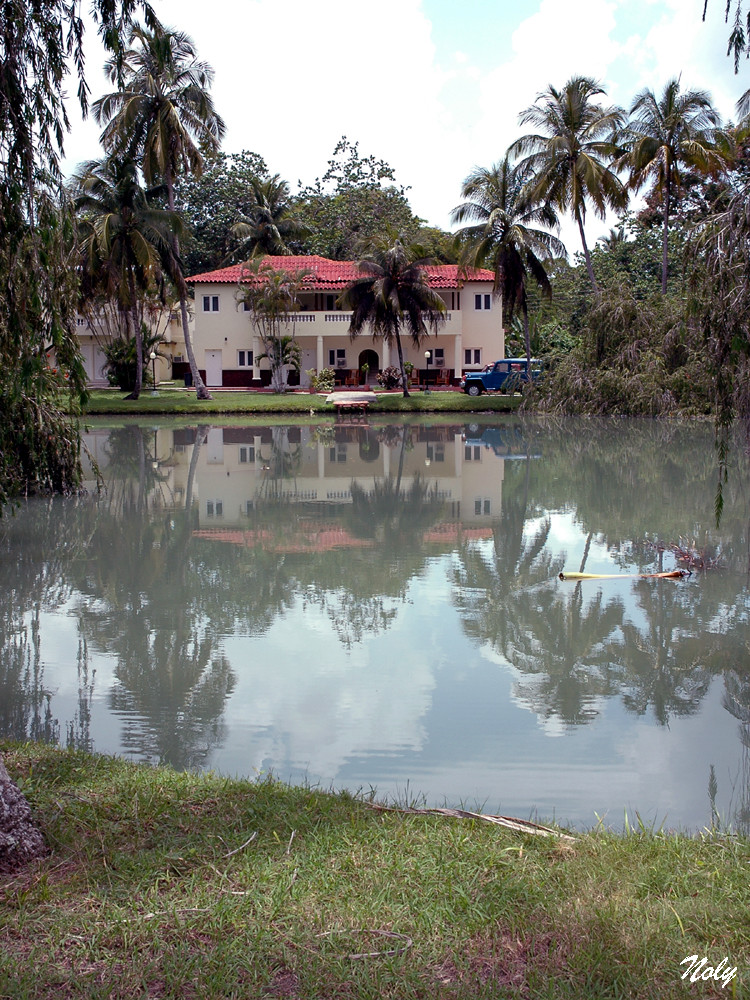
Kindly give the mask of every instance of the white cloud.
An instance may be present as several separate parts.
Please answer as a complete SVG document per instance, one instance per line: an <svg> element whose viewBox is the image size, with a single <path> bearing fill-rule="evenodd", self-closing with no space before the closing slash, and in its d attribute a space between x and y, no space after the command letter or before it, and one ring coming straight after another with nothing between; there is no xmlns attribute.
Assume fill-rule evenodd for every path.
<svg viewBox="0 0 750 1000"><path fill-rule="evenodd" d="M254 149L295 188L297 179L307 183L322 173L340 135L359 142L361 153L385 158L395 169L399 182L408 186L412 209L432 223L447 226L450 209L460 200L461 182L474 166L494 163L519 134L518 113L551 83L559 87L573 74L588 74L604 82L611 100L627 106L639 88L660 89L669 77L682 71L685 86L709 88L724 116L747 84L747 73L738 82L725 55L727 31L720 3L704 25L698 9L686 15L683 0L579 0L574 9L558 0L541 0L519 13L510 46L497 44L503 62L488 63L487 46L472 50L466 38L437 50L423 0L384 0L375 8L352 4L347 0L323 0L315 6L299 0L254 0L240 7L218 0L209 8L195 0L161 0L157 9L162 20L193 35L201 57L215 67L214 99L228 126L225 150ZM98 127L78 124L68 143L68 170L83 159L98 155ZM94 98L106 85L98 71L104 55L89 31L89 78ZM496 23L484 21L481 31L507 34L508 12L498 12ZM611 225L588 219L591 243ZM571 251L579 249L578 234L568 225L563 235Z"/></svg>

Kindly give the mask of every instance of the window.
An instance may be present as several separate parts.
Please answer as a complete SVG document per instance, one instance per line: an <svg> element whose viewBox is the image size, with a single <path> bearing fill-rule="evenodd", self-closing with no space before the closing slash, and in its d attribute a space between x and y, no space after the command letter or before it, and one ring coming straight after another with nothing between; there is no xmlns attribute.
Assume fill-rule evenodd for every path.
<svg viewBox="0 0 750 1000"><path fill-rule="evenodd" d="M202 298L204 312L219 312L219 295L204 295Z"/></svg>
<svg viewBox="0 0 750 1000"><path fill-rule="evenodd" d="M488 516L491 514L491 500L489 499L476 498L474 501L474 512L475 516L479 516L483 515Z"/></svg>
<svg viewBox="0 0 750 1000"><path fill-rule="evenodd" d="M475 310L482 310L482 294L475 294ZM205 303L205 298L204 301Z"/></svg>
<svg viewBox="0 0 750 1000"><path fill-rule="evenodd" d="M481 365L481 349L465 349L464 354L464 365Z"/></svg>
<svg viewBox="0 0 750 1000"><path fill-rule="evenodd" d="M345 463L347 459L347 447L345 443L329 448L329 459L331 463Z"/></svg>
<svg viewBox="0 0 750 1000"><path fill-rule="evenodd" d="M485 310L491 310L491 295L485 293L484 298L484 306Z"/></svg>
<svg viewBox="0 0 750 1000"><path fill-rule="evenodd" d="M467 444L465 447L465 451L464 455L465 461L481 461L481 446L472 446Z"/></svg>
<svg viewBox="0 0 750 1000"><path fill-rule="evenodd" d="M436 348L433 352L433 362L436 367L444 367L444 349L440 348Z"/></svg>
<svg viewBox="0 0 750 1000"><path fill-rule="evenodd" d="M428 444L426 448L426 458L431 462L441 463L445 461L445 451L443 443L436 443L434 444Z"/></svg>
<svg viewBox="0 0 750 1000"><path fill-rule="evenodd" d="M219 518L223 517L223 500L208 500L206 503L206 516L210 518L215 517Z"/></svg>
<svg viewBox="0 0 750 1000"><path fill-rule="evenodd" d="M483 310L481 309L490 310L491 308L491 301L492 297L491 294L475 294L475 310Z"/></svg>
<svg viewBox="0 0 750 1000"><path fill-rule="evenodd" d="M245 350L238 350L238 367L253 367L253 352Z"/></svg>
<svg viewBox="0 0 750 1000"><path fill-rule="evenodd" d="M243 305L243 310L244 312L248 312L252 311L252 308L249 302L245 300L243 300L242 307Z"/></svg>
<svg viewBox="0 0 750 1000"><path fill-rule="evenodd" d="M239 460L240 464L255 463L255 453L254 446L239 446Z"/></svg>
<svg viewBox="0 0 750 1000"><path fill-rule="evenodd" d="M346 349L329 349L329 366L334 367L346 367Z"/></svg>

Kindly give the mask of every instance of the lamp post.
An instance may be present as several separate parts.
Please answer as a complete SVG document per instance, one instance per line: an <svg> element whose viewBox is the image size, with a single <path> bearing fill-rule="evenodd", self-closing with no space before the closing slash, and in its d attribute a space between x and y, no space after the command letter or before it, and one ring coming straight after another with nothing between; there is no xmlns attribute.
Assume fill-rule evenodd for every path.
<svg viewBox="0 0 750 1000"><path fill-rule="evenodd" d="M157 355L155 351L152 350L149 356L152 363L152 371L153 387L151 395L154 396L159 396L156 386L155 364Z"/></svg>
<svg viewBox="0 0 750 1000"><path fill-rule="evenodd" d="M426 363L425 387L424 390L425 393L429 393L429 368L432 357L431 351L428 350L424 352Z"/></svg>

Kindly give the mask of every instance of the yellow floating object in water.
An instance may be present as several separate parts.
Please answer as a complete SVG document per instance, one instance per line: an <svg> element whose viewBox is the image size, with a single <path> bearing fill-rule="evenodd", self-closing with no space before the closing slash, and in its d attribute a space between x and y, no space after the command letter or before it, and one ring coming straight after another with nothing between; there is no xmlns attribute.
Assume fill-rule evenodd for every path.
<svg viewBox="0 0 750 1000"><path fill-rule="evenodd" d="M680 569L672 571L647 574L593 574L577 572L562 572L558 575L560 580L565 581L597 580L610 579L681 579L691 575L690 570Z"/></svg>

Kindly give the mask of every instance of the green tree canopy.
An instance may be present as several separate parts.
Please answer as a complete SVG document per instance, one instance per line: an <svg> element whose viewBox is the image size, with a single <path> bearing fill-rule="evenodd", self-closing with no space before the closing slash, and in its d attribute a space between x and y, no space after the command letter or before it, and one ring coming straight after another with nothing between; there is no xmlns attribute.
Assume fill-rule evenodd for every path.
<svg viewBox="0 0 750 1000"><path fill-rule="evenodd" d="M395 231L408 241L416 238L422 222L412 212L406 197L406 189L396 184L394 171L387 163L372 156L362 157L357 142L352 143L345 136L337 143L327 169L322 178L317 178L314 184L300 189L296 199L298 219L309 233L300 240L290 241L292 252L318 254L332 259L347 260L357 259L369 241L380 236L386 228Z"/></svg>
<svg viewBox="0 0 750 1000"><path fill-rule="evenodd" d="M636 96L630 111L630 119L621 140L628 150L617 161L618 166L630 171L630 186L637 190L650 181L660 196L663 224L662 257L662 292L666 294L668 271L668 241L670 213L680 194L683 167L693 168L705 174L719 172L726 163L726 157L715 143L720 123L719 115L712 106L709 95L703 91L681 91L679 78L674 78L667 83L661 96L657 98L651 90L645 89Z"/></svg>
<svg viewBox="0 0 750 1000"><path fill-rule="evenodd" d="M592 77L571 77L560 91L552 86L538 95L535 103L521 113L519 120L522 125L530 124L539 131L522 136L509 149L510 155L524 157L519 167L530 174L526 195L533 204L553 204L560 212L570 212L578 227L589 277L594 288L598 288L585 235L584 225L588 202L599 217L604 218L608 209L623 210L627 203L627 195L619 179L610 166L617 148L614 138L624 121L624 112L617 106L604 106L595 99L606 93Z"/></svg>
<svg viewBox="0 0 750 1000"><path fill-rule="evenodd" d="M233 227L240 219L251 215L255 203L253 182L268 180L269 174L265 160L256 153L245 150L231 154L219 151L206 156L202 173L198 176L182 174L175 181L175 204L185 220L187 231L182 247L185 275L196 275L227 265L243 261L239 248L240 241L233 231Z"/></svg>
<svg viewBox="0 0 750 1000"><path fill-rule="evenodd" d="M237 251L244 257L271 255L287 255L291 253L288 243L296 238L304 237L306 230L297 219L290 200L289 184L277 175L265 178L255 177L251 179L251 202L248 210L233 227L233 233L241 243Z"/></svg>

